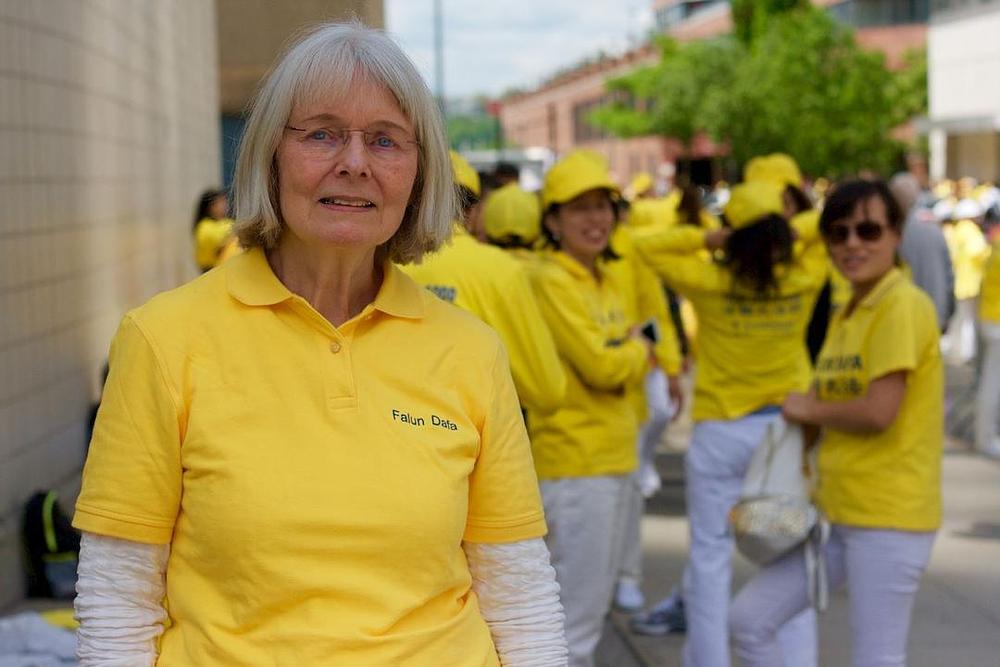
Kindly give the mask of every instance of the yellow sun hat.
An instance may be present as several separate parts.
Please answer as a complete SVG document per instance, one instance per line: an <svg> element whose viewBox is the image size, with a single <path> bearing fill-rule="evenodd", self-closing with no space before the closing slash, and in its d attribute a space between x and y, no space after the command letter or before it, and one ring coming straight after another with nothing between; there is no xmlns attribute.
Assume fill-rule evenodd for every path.
<svg viewBox="0 0 1000 667"><path fill-rule="evenodd" d="M542 210L546 211L551 205L569 202L585 192L596 189L604 189L610 191L616 197L620 195L620 191L616 183L611 179L606 162L601 155L592 151L580 150L569 154L550 168L545 177L542 189Z"/></svg>
<svg viewBox="0 0 1000 667"><path fill-rule="evenodd" d="M791 185L801 189L803 182L803 177L797 164L791 156L783 153L774 153L769 155L755 157L748 161L744 170L744 182L765 181L775 183L783 187Z"/></svg>
<svg viewBox="0 0 1000 667"><path fill-rule="evenodd" d="M454 179L457 184L465 187L478 197L481 193L481 185L479 176L475 169L471 166L467 160L454 150L449 151Z"/></svg>
<svg viewBox="0 0 1000 667"><path fill-rule="evenodd" d="M726 218L733 229L741 229L751 225L763 218L770 215L783 215L783 204L782 197L783 187L776 183L768 181L751 181L734 186L731 190L731 196L724 209Z"/></svg>
<svg viewBox="0 0 1000 667"><path fill-rule="evenodd" d="M526 244L530 244L540 236L541 230L540 222L541 210L537 195L524 191L515 183L510 183L491 193L483 206L482 217L486 234L492 239L499 241L512 237L517 237Z"/></svg>

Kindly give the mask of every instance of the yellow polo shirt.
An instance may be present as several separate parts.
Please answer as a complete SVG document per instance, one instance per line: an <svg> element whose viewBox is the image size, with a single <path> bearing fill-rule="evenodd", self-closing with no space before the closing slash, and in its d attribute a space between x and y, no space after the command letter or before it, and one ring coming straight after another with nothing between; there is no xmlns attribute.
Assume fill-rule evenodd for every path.
<svg viewBox="0 0 1000 667"><path fill-rule="evenodd" d="M443 299L472 313L496 330L506 347L516 388L523 406L536 412L552 412L560 406L564 397L566 381L552 338L541 315L524 265L500 249L477 241L460 225L456 224L451 244L424 258L421 264L401 267L409 276Z"/></svg>
<svg viewBox="0 0 1000 667"><path fill-rule="evenodd" d="M601 261L599 281L584 267L565 253L553 251L536 264L532 276L540 308L556 343L567 380L566 398L562 407L552 414L529 413L528 420L537 473L541 480L559 478L628 473L636 468L637 415L627 393L629 387L640 383L649 367L646 349L641 343L628 337L629 324L624 299L628 288L621 283L622 274L611 270Z"/></svg>
<svg viewBox="0 0 1000 667"><path fill-rule="evenodd" d="M879 433L863 435L827 429L818 453L817 503L832 522L861 527L921 531L936 530L941 522L941 462L944 434L943 375L936 312L930 298L904 277L898 269L892 269L848 317L843 310L834 317L824 346L817 361L815 381L819 398L828 401L857 399L867 394L869 383L892 372L906 371L906 391L897 417L889 428Z"/></svg>
<svg viewBox="0 0 1000 667"><path fill-rule="evenodd" d="M705 231L690 226L674 228L659 234L635 235L635 247L666 284L691 302L697 316L697 343L698 355L692 416L695 421L737 419L766 406L780 405L789 391L804 391L809 385L811 369L805 342L805 333L817 297L826 279L828 267L826 250L817 235L796 242L792 265L779 268L777 292L763 297L734 284L732 274L724 267L708 258L703 251Z"/></svg>
<svg viewBox="0 0 1000 667"><path fill-rule="evenodd" d="M990 253L990 247L980 227L972 220L965 219L942 226L953 264L955 277L955 298L961 300L978 297L983 273L983 267Z"/></svg>
<svg viewBox="0 0 1000 667"><path fill-rule="evenodd" d="M171 622L161 639L158 667L461 665L499 665L488 628L480 614L461 543L523 540L544 535L545 526L528 444L505 354L496 334L470 315L437 299L388 263L376 300L343 326L333 326L274 276L262 251L253 248L183 287L160 295L126 316L111 346L110 372L85 469L74 525L82 530L145 543L170 543L166 600Z"/></svg>
<svg viewBox="0 0 1000 667"><path fill-rule="evenodd" d="M991 254L985 269L981 288L979 312L980 318L983 322L993 324L1000 324L1000 237L993 244Z"/></svg>

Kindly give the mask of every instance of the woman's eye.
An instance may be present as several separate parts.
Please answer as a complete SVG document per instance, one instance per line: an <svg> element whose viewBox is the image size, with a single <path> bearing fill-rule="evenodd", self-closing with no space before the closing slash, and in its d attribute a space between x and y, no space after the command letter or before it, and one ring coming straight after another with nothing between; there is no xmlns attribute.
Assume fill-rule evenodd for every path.
<svg viewBox="0 0 1000 667"><path fill-rule="evenodd" d="M385 135L379 135L374 138L373 144L378 148L388 149L396 147L396 142L391 138Z"/></svg>
<svg viewBox="0 0 1000 667"><path fill-rule="evenodd" d="M316 130L307 135L308 139L316 141L328 141L331 137L330 133L325 130Z"/></svg>

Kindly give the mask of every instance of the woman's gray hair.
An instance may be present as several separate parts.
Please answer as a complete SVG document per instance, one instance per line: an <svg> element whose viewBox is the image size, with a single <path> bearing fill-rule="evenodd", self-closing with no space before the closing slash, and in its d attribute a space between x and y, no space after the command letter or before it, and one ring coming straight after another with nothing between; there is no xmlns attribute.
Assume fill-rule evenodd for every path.
<svg viewBox="0 0 1000 667"><path fill-rule="evenodd" d="M293 107L299 103L308 104L314 97L346 95L360 76L385 87L394 95L401 109L413 125L419 146L418 170L410 200L398 231L380 248L384 256L397 263L419 262L424 253L436 250L448 239L458 211L456 194L441 115L431 93L412 62L394 42L382 32L354 23L327 23L315 26L293 42L267 74L251 106L238 156L233 185L236 221L234 230L242 247L274 248L283 230L279 203L276 152Z"/></svg>

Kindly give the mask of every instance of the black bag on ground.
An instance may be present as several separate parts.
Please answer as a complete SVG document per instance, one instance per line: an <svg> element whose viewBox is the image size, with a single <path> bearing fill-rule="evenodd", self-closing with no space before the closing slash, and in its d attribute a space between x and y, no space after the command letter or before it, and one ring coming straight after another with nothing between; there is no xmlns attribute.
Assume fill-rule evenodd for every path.
<svg viewBox="0 0 1000 667"><path fill-rule="evenodd" d="M72 599L75 595L75 587L81 535L72 527L69 519L58 504L56 491L36 492L25 505L22 528L22 537L24 547L28 597L43 597L63 599Z"/></svg>

